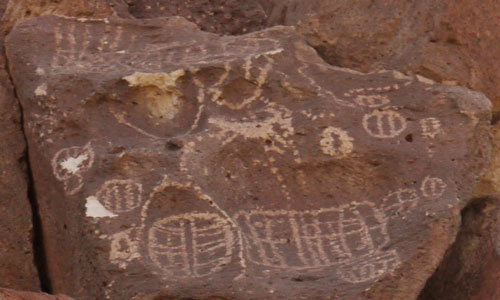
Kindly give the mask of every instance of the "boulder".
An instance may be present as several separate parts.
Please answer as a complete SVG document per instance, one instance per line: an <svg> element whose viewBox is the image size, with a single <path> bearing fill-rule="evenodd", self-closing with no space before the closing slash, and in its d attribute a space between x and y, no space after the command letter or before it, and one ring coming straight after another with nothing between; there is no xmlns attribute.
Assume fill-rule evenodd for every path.
<svg viewBox="0 0 500 300"><path fill-rule="evenodd" d="M35 291L40 290L40 284L34 262L33 245L33 230L31 204L28 195L28 177L26 159L26 144L23 133L21 112L7 71L3 45L3 37L0 37L0 162L0 286L5 287ZM0 17L3 12L3 4L0 10Z"/></svg>
<svg viewBox="0 0 500 300"><path fill-rule="evenodd" d="M498 197L475 198L462 212L462 225L454 243L447 252L443 260L435 273L428 281L425 288L418 298L420 300L440 300L444 299L463 300L493 300L500 299L500 202Z"/></svg>
<svg viewBox="0 0 500 300"><path fill-rule="evenodd" d="M5 300L72 300L72 299L63 295L58 295L54 296L43 293L25 292L12 290L10 289L0 288L0 299Z"/></svg>
<svg viewBox="0 0 500 300"><path fill-rule="evenodd" d="M294 25L325 60L332 64L364 71L371 71L381 69L396 69L406 73L416 73L446 84L466 86L484 93L492 100L496 112L500 111L500 63L500 45L497 41L497 37L500 33L500 2L493 0L424 0L401 1L395 0L379 1L363 0L359 1L339 0L334 1L314 0L310 1L290 0L262 1L268 3L266 12L269 17L269 25L277 24Z"/></svg>
<svg viewBox="0 0 500 300"><path fill-rule="evenodd" d="M198 30L195 25L179 17L137 20L80 19L45 16L21 22L11 31L6 44L11 73L22 105L34 181L46 240L47 264L54 291L83 300L98 299L415 299L454 240L460 224L460 212L471 195L477 177L483 172L489 158L491 105L484 95L460 87L440 85L422 76L407 76L393 70L365 74L328 65L289 27L280 26L241 36L220 36Z"/></svg>

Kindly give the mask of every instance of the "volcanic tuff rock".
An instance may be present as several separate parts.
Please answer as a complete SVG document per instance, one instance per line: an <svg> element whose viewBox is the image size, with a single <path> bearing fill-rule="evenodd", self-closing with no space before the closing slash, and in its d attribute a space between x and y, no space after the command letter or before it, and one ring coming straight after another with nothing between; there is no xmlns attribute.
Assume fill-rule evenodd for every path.
<svg viewBox="0 0 500 300"><path fill-rule="evenodd" d="M363 71L371 71L379 69L396 69L406 73L413 72L447 84L463 85L484 93L492 100L495 111L500 111L500 54L500 44L497 37L500 33L500 2L496 0L416 0L406 1L392 0L380 1L362 0L358 1L344 0L327 1L321 0L273 0L269 1L261 0L268 3L269 25L277 24L294 25L313 47L330 63Z"/></svg>
<svg viewBox="0 0 500 300"><path fill-rule="evenodd" d="M441 86L428 79L389 71L365 74L328 65L288 27L276 27L247 35L221 37L197 30L195 25L180 18L141 20L90 20L45 16L19 23L7 38L7 53L24 115L35 186L46 238L48 268L54 290L82 299L164 299L168 297L256 299L415 299L455 238L460 212L471 193L476 178L482 171L489 157L490 102L481 94L459 87Z"/></svg>
<svg viewBox="0 0 500 300"><path fill-rule="evenodd" d="M0 286L21 289L37 291L40 287L33 257L33 231L31 209L28 197L28 179L25 153L26 146L22 131L21 114L18 103L15 98L13 89L8 74L5 69L5 61L3 43L3 37L0 36L0 169ZM3 5L0 3L0 17L3 12Z"/></svg>
<svg viewBox="0 0 500 300"><path fill-rule="evenodd" d="M71 298L61 295L52 296L44 293L39 293L25 292L17 291L9 289L0 288L0 299L5 300L72 300Z"/></svg>

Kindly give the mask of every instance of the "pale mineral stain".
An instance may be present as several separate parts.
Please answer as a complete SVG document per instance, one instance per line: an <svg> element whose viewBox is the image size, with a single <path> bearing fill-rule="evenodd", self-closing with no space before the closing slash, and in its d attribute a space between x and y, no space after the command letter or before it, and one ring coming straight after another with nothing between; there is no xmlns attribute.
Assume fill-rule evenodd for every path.
<svg viewBox="0 0 500 300"><path fill-rule="evenodd" d="M115 214L106 209L97 199L95 196L90 196L86 198L86 216L89 217L95 218L110 217L115 217L119 216Z"/></svg>
<svg viewBox="0 0 500 300"><path fill-rule="evenodd" d="M186 74L184 70L180 69L169 73L150 73L136 72L128 76L122 78L129 83L129 87L138 87L143 88L142 93L144 97L143 99L152 116L157 119L164 119L169 120L175 117L181 104L180 98L184 95L176 88L176 80Z"/></svg>
<svg viewBox="0 0 500 300"><path fill-rule="evenodd" d="M47 85L48 84L44 83L42 84L36 88L34 93L35 93L36 96L46 96L47 94Z"/></svg>
<svg viewBox="0 0 500 300"><path fill-rule="evenodd" d="M83 162L89 158L87 154L82 154L76 157L70 157L60 163L61 167L73 174L75 174L79 171L81 163Z"/></svg>

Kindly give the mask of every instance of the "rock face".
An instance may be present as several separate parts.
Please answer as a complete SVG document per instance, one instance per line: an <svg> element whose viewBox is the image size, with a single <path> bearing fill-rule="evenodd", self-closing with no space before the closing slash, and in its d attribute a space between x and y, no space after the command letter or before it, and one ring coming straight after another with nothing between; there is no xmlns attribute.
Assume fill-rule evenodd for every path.
<svg viewBox="0 0 500 300"><path fill-rule="evenodd" d="M34 263L33 250L33 232L31 208L28 196L28 179L25 153L26 146L22 131L21 114L18 103L15 98L13 90L8 74L5 69L5 61L3 43L3 37L0 36L0 159L0 282L0 286L21 289L37 291L40 287L37 273ZM3 9L0 9L0 17L3 13Z"/></svg>
<svg viewBox="0 0 500 300"><path fill-rule="evenodd" d="M188 1L180 0L128 0L129 10L132 15L137 18L153 18L158 17L181 16L198 25L202 30L215 33L224 34L242 34L266 28L267 16L263 8L258 1L234 0L192 0Z"/></svg>
<svg viewBox="0 0 500 300"><path fill-rule="evenodd" d="M380 69L395 69L405 72L412 72L450 84L460 84L485 93L492 101L496 111L500 111L500 63L500 45L497 41L497 37L500 33L500 2L493 0L424 0L401 1L393 0L373 2L369 0L353 1L346 0L334 1L314 0L310 1L292 0L273 0L267 11L269 18L269 24L279 24L294 25L329 63L364 71Z"/></svg>
<svg viewBox="0 0 500 300"><path fill-rule="evenodd" d="M61 295L53 296L43 293L22 292L8 289L0 288L0 299L5 300L72 300L71 298Z"/></svg>
<svg viewBox="0 0 500 300"><path fill-rule="evenodd" d="M365 74L328 65L288 27L278 27L242 36L221 37L198 31L195 25L180 18L141 20L87 20L44 16L18 24L7 38L7 52L13 77L23 109L33 173L45 233L49 274L54 290L81 299L264 299L416 299L429 276L433 273L458 230L459 215L489 157L490 102L482 95L464 88L440 86L430 80L388 71Z"/></svg>

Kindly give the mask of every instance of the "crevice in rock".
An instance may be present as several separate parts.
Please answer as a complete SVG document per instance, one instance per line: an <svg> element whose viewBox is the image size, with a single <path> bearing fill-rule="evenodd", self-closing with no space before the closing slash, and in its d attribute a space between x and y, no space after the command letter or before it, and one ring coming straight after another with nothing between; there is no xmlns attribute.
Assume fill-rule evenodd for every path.
<svg viewBox="0 0 500 300"><path fill-rule="evenodd" d="M50 294L52 291L51 281L48 273L45 249L44 244L44 237L38 203L36 196L34 181L31 166L29 155L27 137L25 132L23 108L19 100L15 86L10 72L8 59L4 47L1 54L5 56L5 69L9 77L9 80L13 88L13 94L18 103L21 115L21 128L26 147L25 150L24 158L26 165L28 193L28 197L31 207L33 231L33 245L34 263L37 270L40 282L41 291Z"/></svg>
<svg viewBox="0 0 500 300"><path fill-rule="evenodd" d="M429 278L419 296L417 300L441 300L445 299L462 300L488 300L498 299L497 283L491 273L500 265L499 256L497 252L495 243L496 229L495 225L498 220L500 201L498 197L491 196L472 200L461 212L462 222L455 241L447 251L443 259L433 275Z"/></svg>

